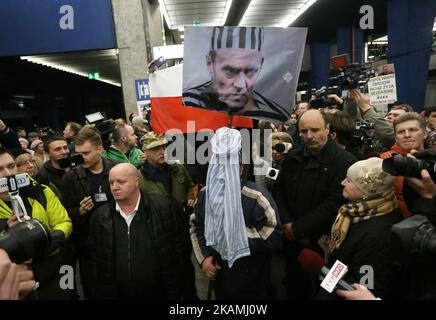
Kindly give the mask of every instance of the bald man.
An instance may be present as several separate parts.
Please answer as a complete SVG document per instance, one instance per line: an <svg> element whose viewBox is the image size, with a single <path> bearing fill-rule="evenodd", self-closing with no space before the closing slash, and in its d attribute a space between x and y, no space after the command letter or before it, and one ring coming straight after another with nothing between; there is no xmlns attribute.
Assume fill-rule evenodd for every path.
<svg viewBox="0 0 436 320"><path fill-rule="evenodd" d="M181 216L177 206L173 204L165 197L158 195L141 193L139 186L139 180L137 169L132 164L124 163L114 166L109 173L109 184L114 200L99 208L95 211L91 219L88 241L88 251L92 273L93 287L91 299L183 299L186 285L185 279L186 263L189 252L186 246L188 234L183 229L183 222L179 220Z"/></svg>
<svg viewBox="0 0 436 320"><path fill-rule="evenodd" d="M311 298L315 292L312 288L313 282L309 274L304 273L304 260L300 254L303 249L308 248L320 254L320 262L322 263L323 252L317 243L319 238L325 234L330 234L330 230L340 206L345 203L342 193L341 181L345 178L348 167L357 160L352 154L341 149L329 136L329 127L324 116L320 111L312 109L307 111L301 116L299 126L300 135L304 143L302 146L290 152L284 161L276 183L274 187L274 197L278 205L286 241L289 247L287 261L288 298ZM303 266L297 263L297 258L302 261Z"/></svg>

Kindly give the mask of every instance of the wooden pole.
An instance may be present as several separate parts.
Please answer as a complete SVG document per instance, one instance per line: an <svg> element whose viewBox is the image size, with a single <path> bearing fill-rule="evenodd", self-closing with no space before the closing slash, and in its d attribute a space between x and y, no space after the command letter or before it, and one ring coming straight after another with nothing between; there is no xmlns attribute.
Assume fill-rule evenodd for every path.
<svg viewBox="0 0 436 320"><path fill-rule="evenodd" d="M227 126L230 128L232 128L233 116L232 114L228 114L228 121Z"/></svg>

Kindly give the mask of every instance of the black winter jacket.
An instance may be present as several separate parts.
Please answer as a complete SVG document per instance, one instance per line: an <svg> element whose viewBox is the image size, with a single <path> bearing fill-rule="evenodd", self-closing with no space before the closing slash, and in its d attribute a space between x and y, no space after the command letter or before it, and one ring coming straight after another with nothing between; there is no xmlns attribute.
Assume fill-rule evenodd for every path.
<svg viewBox="0 0 436 320"><path fill-rule="evenodd" d="M282 224L293 222L293 231L297 239L309 238L315 241L323 234L328 234L337 214L339 207L347 201L342 197L343 188L341 183L346 176L348 168L357 160L353 155L337 146L335 142L329 138L328 142L316 156L309 153L304 146L292 151L283 162L277 181L274 185L274 198L278 204Z"/></svg>
<svg viewBox="0 0 436 320"><path fill-rule="evenodd" d="M123 220L115 209L115 202L113 201L97 209L91 218L88 242L88 251L92 277L92 298L103 299L118 299L127 297L120 295L120 282L130 278L132 282L127 286L131 287L132 297L139 298L149 298L150 290L164 293L168 299L181 299L185 284L185 276L184 272L186 265L188 250L186 246L188 234L183 228L183 224L179 210L174 202L169 201L166 197L154 194L146 194L141 191L141 198L137 213L131 222L130 231L130 248L128 243L120 244L119 236L116 244L114 234L120 233L121 225L118 218ZM115 252L120 250L120 245L125 247L129 257L131 273L122 279L116 278L117 274L116 269L124 261L115 261L115 257L126 256L125 252L120 254ZM144 239L144 232L152 242L148 245L147 250L154 249L151 262L152 266L145 264L139 266L139 262L144 260L141 256L140 252L145 245L140 239ZM156 272L154 284L160 282L160 288L143 288L150 282L138 280L147 278L141 273L145 270ZM126 287L126 283L122 283L121 287ZM153 298L162 298L157 295Z"/></svg>
<svg viewBox="0 0 436 320"><path fill-rule="evenodd" d="M67 210L73 225L73 229L72 240L78 250L86 246L86 240L88 232L88 228L90 217L93 213L93 211L81 216L79 212L80 204L84 197L91 195L90 187L90 183L85 170L81 166L77 166L63 176L61 180L61 192L63 197L62 201L64 206ZM106 159L103 158L103 166L104 164L102 183L101 181L102 191L106 194L108 201L113 199L110 189L109 182L109 172L112 167L119 163L115 161Z"/></svg>
<svg viewBox="0 0 436 320"><path fill-rule="evenodd" d="M331 267L337 259L348 266L349 270L343 279L350 283L360 283L361 277L365 284L371 284L372 280L374 286L372 292L378 297L384 299L391 298L395 298L399 287L400 272L400 268L394 264L391 248L391 235L390 228L396 223L402 220L402 216L397 208L394 213L372 218L368 220L357 223L351 224L346 237L339 249L333 251L329 259L328 265Z"/></svg>
<svg viewBox="0 0 436 320"><path fill-rule="evenodd" d="M63 176L66 172L63 170L54 168L51 162L52 161L48 161L43 164L43 166L39 171L35 179L39 182L48 185L50 182L54 184L57 189L60 190L61 186L61 180Z"/></svg>

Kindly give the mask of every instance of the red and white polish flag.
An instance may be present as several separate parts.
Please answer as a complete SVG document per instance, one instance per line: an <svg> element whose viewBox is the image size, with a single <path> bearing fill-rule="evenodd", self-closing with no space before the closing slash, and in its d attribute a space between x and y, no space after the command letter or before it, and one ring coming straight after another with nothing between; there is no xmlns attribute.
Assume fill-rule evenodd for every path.
<svg viewBox="0 0 436 320"><path fill-rule="evenodd" d="M184 133L198 132L200 130L209 129L214 131L217 129L227 125L228 118L227 114L213 111L196 108L187 107L182 104L182 79L183 65L179 65L155 72L150 75L149 80L152 114L151 112L152 128L154 132L163 133L176 129ZM232 123L233 127L240 127L253 128L252 118L234 116ZM194 121L195 125L189 121Z"/></svg>

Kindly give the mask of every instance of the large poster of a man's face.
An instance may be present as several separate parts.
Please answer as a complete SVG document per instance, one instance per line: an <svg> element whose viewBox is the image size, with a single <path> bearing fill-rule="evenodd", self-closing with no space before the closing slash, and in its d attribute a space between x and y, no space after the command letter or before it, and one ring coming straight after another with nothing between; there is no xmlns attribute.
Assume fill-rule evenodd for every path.
<svg viewBox="0 0 436 320"><path fill-rule="evenodd" d="M277 122L284 122L289 119L300 70L307 30L303 28L274 28L252 27L187 27L185 31L183 83L183 102L186 106L202 108Z"/></svg>

